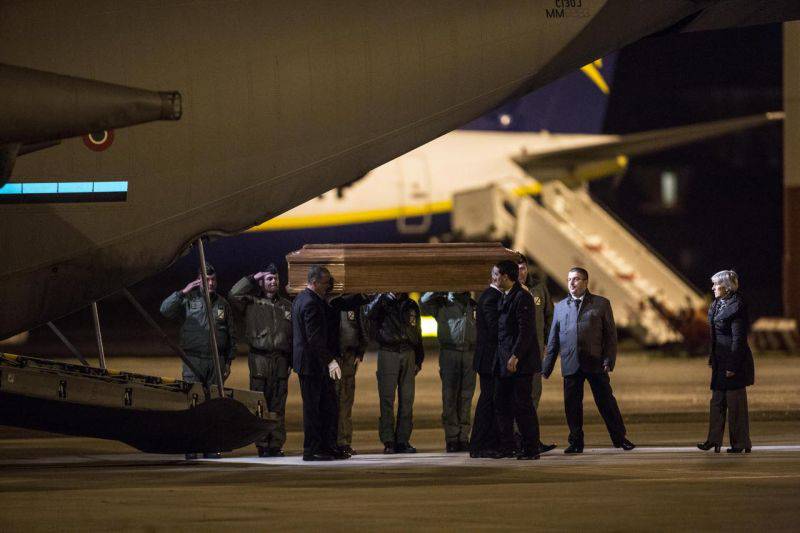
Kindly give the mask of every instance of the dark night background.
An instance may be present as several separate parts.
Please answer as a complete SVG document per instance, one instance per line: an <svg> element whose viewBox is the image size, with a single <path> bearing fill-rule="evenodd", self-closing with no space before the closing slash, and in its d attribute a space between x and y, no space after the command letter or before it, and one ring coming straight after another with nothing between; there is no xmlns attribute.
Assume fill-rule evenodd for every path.
<svg viewBox="0 0 800 533"><path fill-rule="evenodd" d="M701 291L710 293L710 276L719 270L733 268L739 273L743 291L749 302L752 317L781 314L782 210L782 130L775 125L632 160L624 179L605 179L591 185L591 193ZM726 31L693 33L649 39L620 51L604 126L605 133L627 133L729 118L782 109L782 36L779 24ZM114 296L101 301L101 318L108 354L169 353L123 298ZM196 257L193 251L166 271L131 288L147 309L169 329L175 329L158 315L159 302L172 291L181 288L195 275ZM89 308L56 322L89 358L97 353ZM45 326L31 332L29 342L13 351L41 355L67 355L66 349ZM678 175L678 199L673 208L662 207L661 173L668 170ZM220 291L225 294L244 272L220 272ZM207 248L209 261L224 265L233 258L219 256L213 242Z"/></svg>
<svg viewBox="0 0 800 533"><path fill-rule="evenodd" d="M700 290L710 294L710 276L721 269L736 269L750 307L751 317L781 314L782 224L782 130L779 124L632 160L628 172L621 181L605 180L591 184L591 192ZM647 40L621 51L604 128L607 133L626 133L734 117L782 109L782 33L779 24L742 29L674 35ZM678 203L674 209L660 208L660 173L668 169L678 173Z"/></svg>

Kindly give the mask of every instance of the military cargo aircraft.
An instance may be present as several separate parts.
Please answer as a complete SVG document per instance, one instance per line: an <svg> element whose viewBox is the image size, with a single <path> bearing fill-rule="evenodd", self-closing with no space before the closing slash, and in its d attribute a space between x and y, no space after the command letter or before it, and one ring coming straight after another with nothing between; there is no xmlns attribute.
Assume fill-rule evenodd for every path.
<svg viewBox="0 0 800 533"><path fill-rule="evenodd" d="M451 0L365 1L274 3L236 0L164 2L108 0L81 2L0 0L0 19L6 23L0 37L0 246L1 339L58 318L162 270L202 236L231 235L260 224L327 191L353 181L373 169L497 107L637 40L664 33L705 30L799 19L800 5L792 0L666 0L652 3L627 0L513 0L468 4ZM33 373L36 379L48 375L59 400L66 399L83 370L73 368ZM131 408L139 377L129 376L114 385L114 399ZM101 406L83 412L84 422L59 426L59 430L103 436L92 423ZM3 358L9 384L37 363ZM252 422L236 443L214 443L215 450L251 440L264 424ZM48 399L37 412L52 423L65 418ZM12 422L32 426L35 415L10 416L13 408L5 414ZM172 443L154 445L145 434L147 451L171 450ZM144 390L170 383L143 380ZM114 377L105 371L99 381Z"/></svg>
<svg viewBox="0 0 800 533"><path fill-rule="evenodd" d="M207 246L207 254L221 275L221 283L229 283L272 262L282 268L285 255L309 242L421 242L452 238L463 230L453 225L454 198L463 192L502 184L516 195L538 195L544 181L559 180L574 187L591 180L624 173L629 157L773 122L781 117L776 113L687 126L627 136L599 135L613 84L616 54L612 54L495 110L460 128L374 169L360 179L327 192L238 235L219 239ZM198 264L191 253L168 272L137 286L135 292L151 307L175 290L175 278L193 276ZM119 318L114 307L106 305L103 323L110 325L112 344L124 343L147 350L139 332L131 329L127 304ZM684 292L703 302L689 287L659 284L650 279L650 292L671 294L671 303L686 304ZM423 316L423 335L436 336L435 322ZM575 251L570 247L546 252L568 256L572 262ZM513 234L496 233L479 238L513 240ZM55 339L50 331L41 327L34 339ZM618 325L631 328L622 313L618 317ZM534 261L542 248L534 244L532 254ZM635 331L647 330L636 321ZM646 344L657 344L649 334ZM668 343L672 337L664 336L660 342ZM461 234L458 238L478 238ZM628 233L623 226L616 231Z"/></svg>
<svg viewBox="0 0 800 533"><path fill-rule="evenodd" d="M237 1L156 3L111 1L81 2L0 1L0 18L8 23L0 37L0 182L4 187L0 236L0 300L13 303L13 311L0 314L0 339L69 313L165 268L201 235L231 235L270 219L307 200L361 176L381 164L608 53L652 35L783 21L800 17L800 5L793 1L669 0L648 3L619 0L517 0L466 5L452 1L263 3Z"/></svg>

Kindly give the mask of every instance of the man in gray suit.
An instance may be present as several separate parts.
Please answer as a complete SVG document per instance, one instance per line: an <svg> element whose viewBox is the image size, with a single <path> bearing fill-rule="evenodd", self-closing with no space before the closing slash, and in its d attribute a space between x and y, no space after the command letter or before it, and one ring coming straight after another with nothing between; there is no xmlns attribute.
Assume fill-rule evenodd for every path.
<svg viewBox="0 0 800 533"><path fill-rule="evenodd" d="M584 381L588 381L600 413L603 418L614 446L629 451L636 446L626 438L626 431L620 411L610 385L609 373L614 369L617 346L617 336L611 306L608 299L592 294L588 290L588 273L584 268L574 267L568 272L568 287L570 295L555 305L554 317L548 340L542 372L543 378L550 378L557 356L561 353L561 367L564 383L565 412L570 431L569 438L570 446L563 452L569 454L582 453L584 448L583 419L583 401Z"/></svg>

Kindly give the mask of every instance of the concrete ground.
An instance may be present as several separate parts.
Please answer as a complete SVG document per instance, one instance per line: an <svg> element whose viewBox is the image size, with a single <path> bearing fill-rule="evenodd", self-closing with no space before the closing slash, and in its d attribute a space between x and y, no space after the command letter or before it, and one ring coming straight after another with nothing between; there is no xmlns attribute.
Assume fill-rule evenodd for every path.
<svg viewBox="0 0 800 533"><path fill-rule="evenodd" d="M294 457L264 460L255 459L254 446L235 451L221 461L183 461L181 457L144 455L120 443L53 435L0 427L0 527L3 531L161 529L194 530L349 530L518 529L565 530L799 530L800 506L800 358L757 357L757 384L749 389L753 454L743 455L713 454L692 448L706 437L708 370L703 361L623 353L611 380L636 451L614 450L586 390L587 449L581 457L561 454L566 438L560 375L546 382L540 409L544 442L559 442L559 448L536 461L471 460L464 454L445 454L440 419L441 399L435 355L430 356L418 378L413 441L420 454L384 457L377 436L377 400L374 359L368 359L359 373L356 397L354 447L361 453L349 462L304 464L297 456L301 448L299 385L292 375L288 411L289 438L285 449ZM110 355L109 367L172 376L179 375L179 364L171 359L124 359ZM247 364L238 359L228 385L247 387Z"/></svg>

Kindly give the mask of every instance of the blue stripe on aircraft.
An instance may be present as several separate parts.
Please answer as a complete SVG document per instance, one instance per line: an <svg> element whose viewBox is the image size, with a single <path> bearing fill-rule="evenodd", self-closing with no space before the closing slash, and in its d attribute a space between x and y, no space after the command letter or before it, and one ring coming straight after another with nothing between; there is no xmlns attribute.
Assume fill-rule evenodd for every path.
<svg viewBox="0 0 800 533"><path fill-rule="evenodd" d="M83 202L106 201L125 201L128 189L128 181L87 181L85 182L38 182L8 183L0 187L0 203L6 204Z"/></svg>
<svg viewBox="0 0 800 533"><path fill-rule="evenodd" d="M89 193L93 192L93 182L65 182L58 184L58 193Z"/></svg>
<svg viewBox="0 0 800 533"><path fill-rule="evenodd" d="M118 181L114 182L94 182L94 193L119 192L127 192L128 188L128 181Z"/></svg>
<svg viewBox="0 0 800 533"><path fill-rule="evenodd" d="M22 183L22 195L31 194L58 194L58 183Z"/></svg>
<svg viewBox="0 0 800 533"><path fill-rule="evenodd" d="M22 194L22 184L18 183L7 183L0 188L0 195L17 195Z"/></svg>
<svg viewBox="0 0 800 533"><path fill-rule="evenodd" d="M94 193L116 193L128 191L128 181L104 181L102 182L37 182L15 183L8 183L0 187L0 194L24 195L27 194Z"/></svg>

